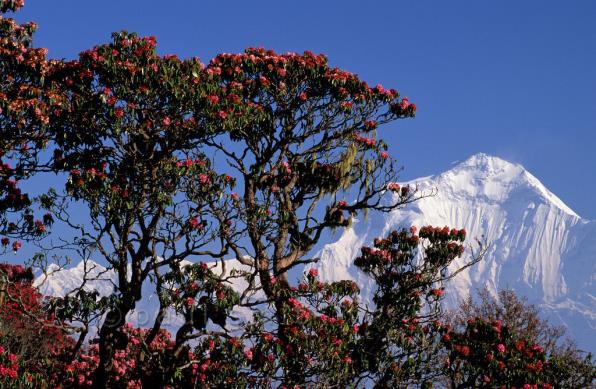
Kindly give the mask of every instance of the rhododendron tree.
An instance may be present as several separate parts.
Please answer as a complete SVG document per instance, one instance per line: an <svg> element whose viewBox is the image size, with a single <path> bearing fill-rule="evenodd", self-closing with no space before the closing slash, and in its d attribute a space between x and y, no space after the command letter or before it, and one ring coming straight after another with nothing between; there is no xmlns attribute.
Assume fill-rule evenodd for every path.
<svg viewBox="0 0 596 389"><path fill-rule="evenodd" d="M65 86L68 99L49 119L55 170L69 175L64 191L55 190L42 197L42 204L60 221L79 231L72 243L85 259L98 254L119 276L113 296L95 304L93 315L107 314L99 333L100 362L96 378L101 386L124 336L121 332L126 316L142 297L142 285L151 280L162 305L146 341L151 342L160 329L165 311L173 305L186 322L175 336L177 356L188 341L207 334L199 323L208 320L225 327L227 313L234 305L248 304L246 293L229 293L221 280L244 276L265 293L265 301L273 300L282 343L288 341L285 301L275 290L290 288L288 271L314 260L305 257L327 230L349 225L351 218L367 210L392 211L416 197L407 187L397 191L387 183L395 177L393 160L385 153L386 145L375 137L377 127L399 118L414 116L416 107L393 90L387 90L380 85L372 88L356 76L328 65L324 55L281 53L252 48L239 55L220 55L204 66L197 58L182 60L172 55L158 56L154 40L123 32L113 35L113 42L82 52L78 60L65 63L51 75ZM232 254L249 269L241 275L221 274L219 282L188 278L180 266L183 260L216 260ZM74 223L69 208L76 202L88 206L88 223ZM300 374L291 366L282 366L291 382ZM185 291L183 282L198 283L195 291ZM384 191L395 191L396 195L382 202ZM174 287L181 294L182 304L171 293ZM279 281L275 289L270 281L273 276ZM349 204L339 197L353 197Z"/></svg>
<svg viewBox="0 0 596 389"><path fill-rule="evenodd" d="M40 162L39 151L46 145L47 139L45 129L49 122L50 112L58 106L61 100L58 85L53 83L50 73L57 62L45 60L47 49L32 47L32 37L37 27L35 23L20 24L5 15L8 11L16 11L23 5L22 1L4 1L0 2L0 74L2 75L0 83L0 252L17 251L22 247L21 238L33 239L44 235L47 226L51 223L48 219L36 218L30 208L31 200L28 194L21 191L20 182L46 167L45 163Z"/></svg>
<svg viewBox="0 0 596 389"><path fill-rule="evenodd" d="M205 68L206 81L215 85L209 101L214 121L220 119L218 131L207 134L204 144L227 161L226 173L238 180L238 198L230 202L236 216L233 225L222 230L225 245L238 260L251 269L249 277L257 280L267 299L272 300L278 326L277 336L282 344L288 344L291 336L287 321L286 297L280 297L278 291L290 289L289 271L315 260L307 255L327 230L348 226L352 218L369 210L391 211L414 199L413 192L404 191L384 202L380 201L389 181L395 177L393 160L384 154L387 145L375 136L377 127L397 119L415 115L415 106L400 97L398 92L381 86L371 87L354 75L328 65L326 57L308 52L280 54L262 49L250 49L241 54L222 54L213 59ZM283 358L280 365L288 383L301 383L303 376L294 359Z"/></svg>
<svg viewBox="0 0 596 389"><path fill-rule="evenodd" d="M126 33L114 34L114 43L98 46L81 54L79 60L66 63L55 75L67 87L69 99L60 120L50 130L55 147L54 169L69 175L64 192L54 191L43 197L41 202L61 221L78 229L79 237L71 243L89 255L93 249L117 275L117 286L113 294L92 305L91 315L107 314L99 333L99 348L100 362L97 375L98 385L104 385L115 351L124 345L125 337L121 332L126 316L142 296L142 285L151 278L159 296L165 296L164 277L179 275L181 261L200 257L221 258L227 247L208 247L221 240L219 231L228 224L230 208L222 194L235 183L231 177L217 173L199 148L206 133L214 130L212 121L205 113L208 83L203 82L204 75L201 63L195 59L182 61L172 56L161 57L156 54L155 40ZM89 223L74 226L68 209L74 202L84 203L89 209ZM146 342L151 343L158 332L168 303L163 302L160 313Z"/></svg>
<svg viewBox="0 0 596 389"><path fill-rule="evenodd" d="M553 388L548 376L549 364L543 347L528 340L518 335L500 321L488 322L480 318L470 319L463 333L452 331L445 331L442 340L450 353L445 363L446 373L449 378L451 387L491 387L505 385L520 387L527 385L538 385L545 388Z"/></svg>
<svg viewBox="0 0 596 389"><path fill-rule="evenodd" d="M0 264L0 383L2 387L39 387L47 384L53 371L60 369L61 359L66 356L74 343L68 335L70 327L58 320L46 310L44 299L32 285L33 277L31 268L26 269L20 265Z"/></svg>
<svg viewBox="0 0 596 389"><path fill-rule="evenodd" d="M445 346L448 354L444 362L444 372L450 387L539 387L543 388L564 387L591 387L596 377L596 370L591 355L580 351L571 341L563 341L564 330L551 325L545 320L540 318L538 310L523 299L518 298L512 290L501 290L496 298L487 289L478 291L478 302L471 297L460 306L458 310L449 314L449 324L445 326L441 340Z"/></svg>
<svg viewBox="0 0 596 389"><path fill-rule="evenodd" d="M360 325L364 330L361 347L355 355L362 370L372 374L376 383L387 387L414 384L426 384L434 380L434 372L430 367L434 365L437 354L436 337L443 327L440 306L443 293L443 284L458 272L448 273L447 268L452 262L463 254L466 231L454 229L425 226L418 232L414 226L409 230L395 231L383 239L375 239L374 248L363 248L361 256L356 258L355 264L376 281L377 289L372 298L376 309L370 313L369 321ZM480 257L476 258L463 267L473 264Z"/></svg>

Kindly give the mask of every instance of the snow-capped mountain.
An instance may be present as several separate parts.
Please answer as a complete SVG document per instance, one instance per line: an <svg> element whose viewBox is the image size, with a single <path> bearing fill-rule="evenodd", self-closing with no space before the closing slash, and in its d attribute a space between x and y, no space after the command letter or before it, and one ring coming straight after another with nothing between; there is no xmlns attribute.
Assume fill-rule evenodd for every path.
<svg viewBox="0 0 596 389"><path fill-rule="evenodd" d="M113 270L109 270L100 264L90 260L81 262L73 267L66 267L60 268L55 265L50 265L46 270L45 274L39 274L34 283L42 294L49 296L65 296L76 292L77 288L83 287L86 291L98 291L101 296L110 295L114 290L117 280L117 275ZM143 327L150 327L157 314L159 307L159 301L149 283L143 289L143 299L137 303L136 309L128 315L127 320ZM177 317L172 310L165 316L164 327L171 330L183 325L183 318ZM90 333L92 338L98 328L91 328Z"/></svg>
<svg viewBox="0 0 596 389"><path fill-rule="evenodd" d="M432 225L466 228L469 240L482 237L491 244L484 259L473 267L461 273L447 286L448 306L453 307L477 288L486 286L493 292L505 288L511 288L537 305L553 323L566 325L570 334L584 350L596 352L596 291L594 287L596 276L596 222L582 219L521 166L484 154L477 154L441 174L412 181L406 184L417 186L422 193L435 193L416 202L403 209L387 214L369 213L368 218L354 222L352 228L345 230L336 242L325 245L317 255L321 259L316 265L322 278L328 281L351 279L359 284L365 296L370 295L373 286L371 280L352 264L362 246L371 244L373 239L402 227ZM45 295L63 295L79 285L86 268L93 267L102 280L90 282L87 286L106 294L112 292L114 275L99 265L89 262L69 269L57 271L45 278L41 275L36 281ZM144 299L139 303L129 319L142 326L150 325L158 310L158 300L148 289ZM174 329L182 323L171 311L165 323L168 329ZM233 314L244 319L250 317L250 312L238 311ZM242 266L236 260L230 260L228 269ZM242 285L234 285L241 290Z"/></svg>
<svg viewBox="0 0 596 389"><path fill-rule="evenodd" d="M326 245L318 255L321 259L316 266L324 280L352 279L360 285L365 295L369 295L373 286L369 278L352 265L362 245L370 245L375 237L383 236L391 231L402 227L432 225L466 228L469 241L482 237L490 243L489 251L481 262L461 273L447 286L447 305L452 307L479 287L486 287L495 294L498 289L511 288L537 306L552 323L566 325L569 335L575 339L581 347L589 351L596 351L596 221L582 219L521 166L501 159L483 154L477 154L441 174L415 180L406 184L417 186L422 193L434 191L435 195L421 199L404 209L387 214L370 213L367 219L355 222L352 229L347 229L336 242Z"/></svg>
<svg viewBox="0 0 596 389"><path fill-rule="evenodd" d="M112 294L117 283L117 275L113 270L109 270L100 264L88 259L72 267L59 267L55 265L49 265L44 274L39 274L33 283L42 294L48 296L65 296L73 293L82 286L86 291L97 290L102 297ZM159 300L152 283L148 282L143 285L143 297L136 305L135 309L127 315L127 321L141 327L152 327L159 310ZM175 309L168 309L161 327L173 333L184 323L183 317L176 314ZM229 321L226 327L229 331L236 330L237 324L252 318L252 310L242 307L236 307L231 314L237 321ZM225 276L230 276L232 270L249 271L248 267L233 259L228 259L226 263L226 271ZM249 286L243 278L236 277L232 286L240 292L244 291ZM221 262L208 263L212 271L217 274L222 274ZM98 329L99 322L90 329L89 339L93 337ZM257 292L249 298L256 299L263 299L262 292ZM180 265L190 264L190 262L184 261Z"/></svg>

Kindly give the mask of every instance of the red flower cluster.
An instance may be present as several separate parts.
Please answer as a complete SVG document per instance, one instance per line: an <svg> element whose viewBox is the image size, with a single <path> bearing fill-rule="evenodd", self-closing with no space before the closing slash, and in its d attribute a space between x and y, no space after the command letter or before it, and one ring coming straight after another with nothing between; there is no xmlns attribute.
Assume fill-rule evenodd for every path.
<svg viewBox="0 0 596 389"><path fill-rule="evenodd" d="M471 350L469 346L465 345L459 345L457 344L453 346L453 350L457 353L464 357L468 357L470 354Z"/></svg>
<svg viewBox="0 0 596 389"><path fill-rule="evenodd" d="M359 136L361 135L356 135L355 137L355 141L358 143L365 145L365 146L372 147L376 145L376 141L374 138L370 138Z"/></svg>
<svg viewBox="0 0 596 389"><path fill-rule="evenodd" d="M394 192L398 192L401 188L399 184L394 182L391 182L387 184L387 189Z"/></svg>
<svg viewBox="0 0 596 389"><path fill-rule="evenodd" d="M8 11L16 11L24 6L24 0L4 0L0 1L0 13L4 13Z"/></svg>
<svg viewBox="0 0 596 389"><path fill-rule="evenodd" d="M420 237L423 238L429 239L429 241L445 241L452 240L459 241L463 242L466 237L466 233L465 229L458 230L456 229L451 229L446 226L442 228L429 226L425 226L420 229Z"/></svg>
<svg viewBox="0 0 596 389"><path fill-rule="evenodd" d="M416 104L410 103L408 98L404 97L400 102L392 105L393 112L399 115L410 116L414 116L416 112Z"/></svg>
<svg viewBox="0 0 596 389"><path fill-rule="evenodd" d="M47 378L58 364L60 358L73 343L72 339L68 337L58 321L44 307L45 302L36 289L32 287L33 273L31 268L27 269L20 265L0 264L0 281L2 292L0 296L0 319L3 331L0 335L0 387L36 387L31 382L42 373Z"/></svg>
<svg viewBox="0 0 596 389"><path fill-rule="evenodd" d="M0 346L0 383L4 383L9 382L14 380L18 377L19 373L18 357L14 354L9 352L3 348L5 347Z"/></svg>
<svg viewBox="0 0 596 389"><path fill-rule="evenodd" d="M12 248L14 252L17 252L22 246L22 245L20 241L14 241L12 244Z"/></svg>
<svg viewBox="0 0 596 389"><path fill-rule="evenodd" d="M21 190L18 186L18 180L14 177L19 177L22 173L20 167L12 168L9 163L3 162L0 157L0 212L12 209L19 209L27 206L31 203L27 194L23 194Z"/></svg>
<svg viewBox="0 0 596 389"><path fill-rule="evenodd" d="M367 120L366 122L365 120L364 126L366 129L370 131L375 129L377 126L377 122L374 120Z"/></svg>
<svg viewBox="0 0 596 389"><path fill-rule="evenodd" d="M444 289L432 289L430 292L432 295L438 298L442 297L444 294Z"/></svg>

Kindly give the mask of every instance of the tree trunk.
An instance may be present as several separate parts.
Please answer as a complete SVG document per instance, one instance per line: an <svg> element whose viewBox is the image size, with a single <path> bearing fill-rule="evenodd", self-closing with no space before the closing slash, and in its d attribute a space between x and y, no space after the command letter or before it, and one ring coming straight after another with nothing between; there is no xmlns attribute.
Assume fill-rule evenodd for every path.
<svg viewBox="0 0 596 389"><path fill-rule="evenodd" d="M112 364L116 349L122 347L123 339L123 335L119 330L124 326L126 315L130 309L120 309L116 308L108 312L99 333L99 365L95 372L94 383L94 388L99 389L107 388L109 378L108 374Z"/></svg>

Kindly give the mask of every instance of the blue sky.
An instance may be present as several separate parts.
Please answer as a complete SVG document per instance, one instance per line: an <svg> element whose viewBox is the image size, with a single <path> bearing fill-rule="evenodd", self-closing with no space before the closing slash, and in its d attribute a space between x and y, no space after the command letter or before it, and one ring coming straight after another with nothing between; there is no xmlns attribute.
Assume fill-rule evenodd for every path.
<svg viewBox="0 0 596 389"><path fill-rule="evenodd" d="M382 129L380 135L391 144L391 153L405 166L404 179L437 173L448 168L454 162L481 151L521 163L580 215L596 220L596 203L593 199L596 188L596 22L596 0L578 0L566 2L537 0L511 1L312 1L172 1L132 0L120 1L26 0L26 7L16 16L20 21L35 20L40 26L35 45L49 48L49 56L56 58L74 58L82 50L109 40L111 31L127 30L158 37L159 52L201 57L205 63L218 52L238 52L249 46L261 46L283 52L310 50L327 54L332 64L356 73L373 85L377 83L396 88L418 105L418 116L412 120L398 122Z"/></svg>

